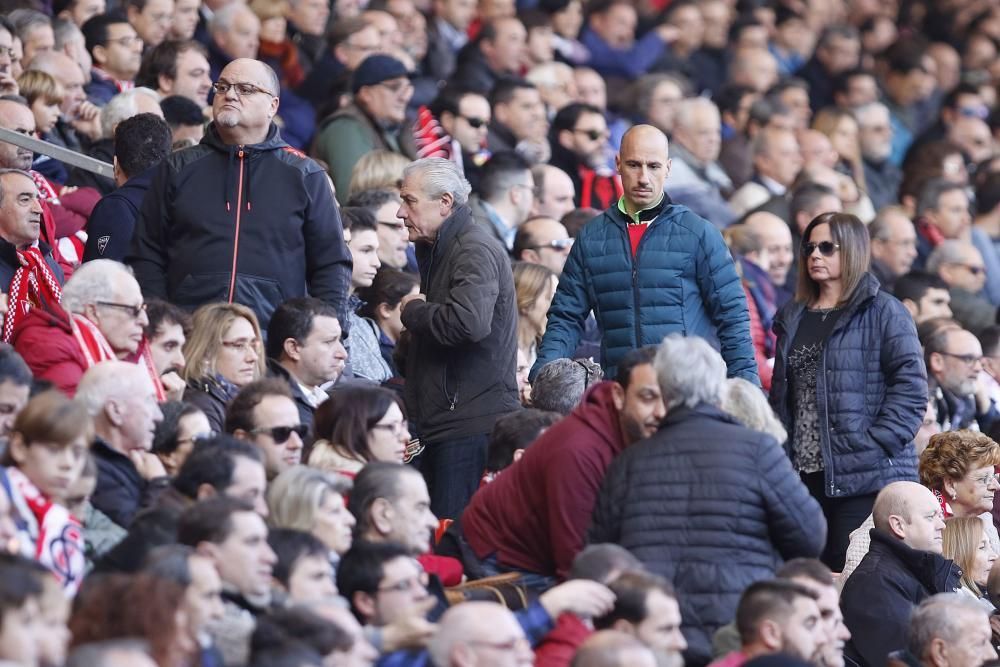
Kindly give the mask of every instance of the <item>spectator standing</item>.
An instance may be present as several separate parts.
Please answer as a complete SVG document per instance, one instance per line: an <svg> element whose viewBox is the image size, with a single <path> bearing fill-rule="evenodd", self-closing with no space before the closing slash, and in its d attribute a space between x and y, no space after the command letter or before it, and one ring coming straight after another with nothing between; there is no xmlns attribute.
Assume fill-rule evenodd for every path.
<svg viewBox="0 0 1000 667"><path fill-rule="evenodd" d="M453 162L438 158L427 158L411 164L404 173L399 216L406 223L421 266L421 294L403 296L401 320L407 332L396 351L405 362L405 393L409 416L426 448L423 462L436 515L449 518L458 516L477 487L486 463L488 436L497 417L519 408L516 384L517 316L512 274L505 249L483 228L476 224L466 203L470 187Z"/></svg>
<svg viewBox="0 0 1000 667"><path fill-rule="evenodd" d="M770 436L745 428L719 408L726 375L724 360L704 340L673 334L660 345L654 363L667 415L656 435L625 450L609 467L597 500L588 541L619 543L640 559L649 570L673 582L681 608L688 661L698 664L709 661L712 634L732 619L742 590L751 582L772 576L781 559L817 556L826 538L826 524L819 506L798 477L779 444ZM664 514L661 508L683 503L685 511Z"/></svg>
<svg viewBox="0 0 1000 667"><path fill-rule="evenodd" d="M789 456L812 494L822 506L830 528L823 560L833 571L842 569L850 532L857 528L870 513L877 491L890 481L916 479L916 459L910 445L926 410L927 380L915 327L898 300L879 290L878 282L869 272L870 253L867 229L856 217L845 214L829 213L816 216L803 233L796 298L781 310L774 325L779 338L770 401L789 433Z"/></svg>
<svg viewBox="0 0 1000 667"><path fill-rule="evenodd" d="M272 121L278 107L278 86L275 72L258 61L239 59L228 65L214 86L213 117L202 143L190 152L171 155L157 170L141 210L128 261L132 264L147 296L162 298L188 309L216 301L238 302L251 307L264 327L280 301L308 293L331 304L344 319L350 276L350 257L328 179L317 164L286 144Z"/></svg>
<svg viewBox="0 0 1000 667"><path fill-rule="evenodd" d="M749 330L746 300L729 252L717 228L685 207L673 204L663 191L670 168L667 141L662 132L648 125L633 126L625 136L616 163L625 191L621 199L579 232L562 273L532 376L551 360L570 357L580 340L588 314L593 310L603 337L600 362L610 376L623 355L634 346L657 342L672 331L718 340L730 374L758 381Z"/></svg>

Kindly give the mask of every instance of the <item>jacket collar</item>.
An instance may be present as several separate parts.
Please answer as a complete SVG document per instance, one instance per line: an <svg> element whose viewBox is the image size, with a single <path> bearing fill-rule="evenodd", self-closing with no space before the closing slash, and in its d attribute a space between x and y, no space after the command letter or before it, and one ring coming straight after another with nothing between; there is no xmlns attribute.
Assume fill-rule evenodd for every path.
<svg viewBox="0 0 1000 667"><path fill-rule="evenodd" d="M957 585L962 573L961 569L952 561L939 554L914 549L884 531L873 528L870 532L872 550L886 552L926 588L932 593L949 592Z"/></svg>
<svg viewBox="0 0 1000 667"><path fill-rule="evenodd" d="M845 324L853 314L873 301L880 290L881 286L877 278L870 272L866 272L848 301L843 308L843 312L834 326L834 330ZM794 327L792 325L797 323L806 308L806 304L796 301L791 301L788 308L782 311L774 323L785 332L791 331Z"/></svg>
<svg viewBox="0 0 1000 667"><path fill-rule="evenodd" d="M288 147L287 143L281 138L277 125L271 121L266 138L260 143L243 146L244 150L252 155L258 152L273 150ZM214 120L207 127L201 142L221 152L230 153L235 151L237 147L225 143L219 134Z"/></svg>
<svg viewBox="0 0 1000 667"><path fill-rule="evenodd" d="M669 409L661 425L661 429L669 425L674 425L693 418L700 417L707 417L719 421L735 424L739 424L739 422L718 407L702 402L693 407L689 407L682 405Z"/></svg>
<svg viewBox="0 0 1000 667"><path fill-rule="evenodd" d="M625 225L647 223L654 223L658 221L663 213L669 210L673 203L665 190L661 195L660 199L657 203L650 207L639 211L633 215L627 213L625 204L624 195L618 199L617 203L611 207L612 215L612 219Z"/></svg>

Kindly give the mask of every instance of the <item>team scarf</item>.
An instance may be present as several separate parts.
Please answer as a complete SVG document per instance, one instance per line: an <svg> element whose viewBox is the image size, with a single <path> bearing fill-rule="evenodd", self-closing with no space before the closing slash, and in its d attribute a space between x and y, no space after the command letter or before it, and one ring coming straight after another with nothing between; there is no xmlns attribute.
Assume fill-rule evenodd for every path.
<svg viewBox="0 0 1000 667"><path fill-rule="evenodd" d="M106 339L97 326L84 316L77 314L70 314L70 321L72 332L81 349L89 368L102 361L116 360L116 356Z"/></svg>
<svg viewBox="0 0 1000 667"><path fill-rule="evenodd" d="M64 507L48 498L16 467L9 467L7 471L12 486L24 504L19 510L23 516L26 508L29 515L23 517L28 524L28 531L32 544L27 545L31 550L31 557L51 571L57 578L67 596L72 597L78 590L85 572L85 544L81 522Z"/></svg>
<svg viewBox="0 0 1000 667"><path fill-rule="evenodd" d="M16 271L8 289L8 310L3 322L2 337L3 342L10 343L16 327L32 308L47 302L56 303L61 302L61 287L44 258L39 248L35 246L15 251L20 265Z"/></svg>

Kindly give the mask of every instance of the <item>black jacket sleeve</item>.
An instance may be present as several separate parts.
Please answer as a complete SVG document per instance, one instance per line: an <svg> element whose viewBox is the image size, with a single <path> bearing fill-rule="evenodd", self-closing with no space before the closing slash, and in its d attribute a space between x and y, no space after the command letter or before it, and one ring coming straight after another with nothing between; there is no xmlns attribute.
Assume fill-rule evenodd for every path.
<svg viewBox="0 0 1000 667"><path fill-rule="evenodd" d="M168 300L167 277L167 238L170 225L171 196L169 159L160 165L144 198L133 236L130 250L125 260L133 269L137 281L145 299L156 298Z"/></svg>
<svg viewBox="0 0 1000 667"><path fill-rule="evenodd" d="M109 259L122 262L128 254L136 223L136 211L127 200L119 196L105 196L96 205L87 223L87 232L88 236L83 257L84 262L99 259Z"/></svg>
<svg viewBox="0 0 1000 667"><path fill-rule="evenodd" d="M347 320L347 297L349 290L353 264L352 257L344 240L343 226L328 177L321 170L305 175L307 195L309 199L304 226L306 254L306 278L310 295L329 303L337 310L342 326Z"/></svg>

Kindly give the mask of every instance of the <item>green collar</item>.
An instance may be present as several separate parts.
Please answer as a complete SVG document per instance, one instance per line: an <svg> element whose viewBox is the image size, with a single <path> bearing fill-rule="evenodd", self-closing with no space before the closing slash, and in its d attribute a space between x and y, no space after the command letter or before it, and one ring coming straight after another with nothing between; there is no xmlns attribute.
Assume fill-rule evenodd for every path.
<svg viewBox="0 0 1000 667"><path fill-rule="evenodd" d="M630 224L640 224L647 223L654 219L658 213L664 201L665 194L661 192L661 196L656 203L633 214L629 214L626 208L624 195L620 197L617 205L618 209L628 220Z"/></svg>

